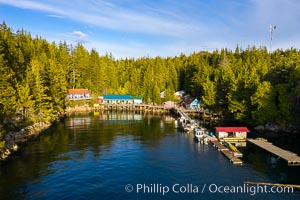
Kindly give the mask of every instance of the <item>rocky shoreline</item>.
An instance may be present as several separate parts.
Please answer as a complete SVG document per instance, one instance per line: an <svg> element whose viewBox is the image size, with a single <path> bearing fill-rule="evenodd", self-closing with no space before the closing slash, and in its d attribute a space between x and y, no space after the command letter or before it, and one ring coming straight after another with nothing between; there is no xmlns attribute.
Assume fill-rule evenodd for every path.
<svg viewBox="0 0 300 200"><path fill-rule="evenodd" d="M268 123L264 125L261 125L254 127L254 130L261 132L265 132L280 133L286 133L295 134L299 134L299 132L300 130L293 126L289 126L285 128L283 128L276 124L272 124Z"/></svg>
<svg viewBox="0 0 300 200"><path fill-rule="evenodd" d="M66 108L65 113L69 113L82 112L89 112L93 110L93 108L87 105L83 106L68 107Z"/></svg>
<svg viewBox="0 0 300 200"><path fill-rule="evenodd" d="M24 128L17 132L8 132L5 136L4 140L5 142L4 146L0 151L0 161L6 160L12 152L17 151L20 144L25 142L29 139L39 134L43 131L47 129L51 126L51 123L49 123L39 122L25 128Z"/></svg>

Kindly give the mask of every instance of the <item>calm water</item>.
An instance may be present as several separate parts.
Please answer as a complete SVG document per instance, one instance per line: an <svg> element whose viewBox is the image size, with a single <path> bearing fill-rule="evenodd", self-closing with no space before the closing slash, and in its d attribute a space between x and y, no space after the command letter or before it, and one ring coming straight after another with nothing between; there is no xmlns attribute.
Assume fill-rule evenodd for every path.
<svg viewBox="0 0 300 200"><path fill-rule="evenodd" d="M0 176L0 199L135 199L272 199L300 199L300 191L294 190L293 194L282 193L273 194L254 191L254 185L244 185L245 181L300 184L300 167L288 167L281 161L253 146L249 145L243 149L244 155L244 166L234 166L219 152L211 146L204 146L194 142L192 136L178 132L174 126L174 122L167 116L153 116L137 114L91 114L70 115L63 123L58 124L38 137L31 140L7 162L1 165ZM227 195L221 186L227 186L231 189ZM233 186L240 187L239 194L234 194ZM240 194L243 186L244 190L244 194ZM126 192L125 187L133 192Z"/></svg>

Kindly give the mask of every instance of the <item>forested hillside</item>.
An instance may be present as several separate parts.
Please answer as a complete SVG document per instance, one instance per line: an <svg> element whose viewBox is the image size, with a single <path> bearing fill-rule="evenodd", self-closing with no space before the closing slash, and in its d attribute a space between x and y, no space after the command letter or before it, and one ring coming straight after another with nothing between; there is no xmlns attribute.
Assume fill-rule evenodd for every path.
<svg viewBox="0 0 300 200"><path fill-rule="evenodd" d="M43 121L50 122L60 113L62 113L66 106L65 96L68 88L87 88L91 90L94 97L105 94L127 94L144 96L144 102L161 104L160 92L166 90L166 100L174 100L174 92L178 90L184 90L201 100L204 106L212 109L221 114L226 114L238 120L255 125L269 123L278 124L283 127L290 126L300 126L300 51L292 48L288 50L276 50L271 55L265 47L249 47L245 50L238 47L233 51L225 49L212 52L198 52L191 55L179 55L178 57L166 58L159 57L151 58L146 57L115 60L112 55L100 54L95 50L88 51L82 44L70 45L65 42L55 43L50 43L39 36L33 37L25 30L14 31L2 22L0 30L0 123L3 129L14 129L36 122Z"/></svg>

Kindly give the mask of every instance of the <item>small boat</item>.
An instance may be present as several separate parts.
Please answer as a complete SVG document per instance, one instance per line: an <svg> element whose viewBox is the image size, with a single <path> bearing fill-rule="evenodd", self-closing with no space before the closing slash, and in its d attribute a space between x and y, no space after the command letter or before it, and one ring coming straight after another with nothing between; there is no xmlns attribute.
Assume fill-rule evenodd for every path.
<svg viewBox="0 0 300 200"><path fill-rule="evenodd" d="M207 129L198 127L199 128L195 128L194 131L194 138L197 142L201 142L205 144L207 144L208 140L207 139L208 134Z"/></svg>

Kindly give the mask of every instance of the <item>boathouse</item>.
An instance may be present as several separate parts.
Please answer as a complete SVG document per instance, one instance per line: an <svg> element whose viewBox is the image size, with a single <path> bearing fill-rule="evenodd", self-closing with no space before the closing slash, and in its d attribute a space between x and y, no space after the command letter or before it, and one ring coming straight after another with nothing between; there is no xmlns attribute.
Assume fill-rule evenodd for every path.
<svg viewBox="0 0 300 200"><path fill-rule="evenodd" d="M250 132L248 128L246 127L216 127L216 136L221 140L230 140L230 139L245 140L247 137L247 133Z"/></svg>
<svg viewBox="0 0 300 200"><path fill-rule="evenodd" d="M91 94L89 90L87 89L68 89L68 93L67 96L69 100L87 100L91 99Z"/></svg>

